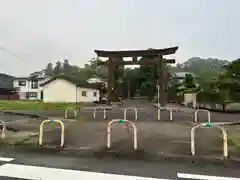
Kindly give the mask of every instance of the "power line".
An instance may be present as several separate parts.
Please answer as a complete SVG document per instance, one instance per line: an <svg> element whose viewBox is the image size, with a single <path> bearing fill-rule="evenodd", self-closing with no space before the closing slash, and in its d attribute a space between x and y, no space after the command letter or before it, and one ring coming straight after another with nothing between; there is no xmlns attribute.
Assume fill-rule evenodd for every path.
<svg viewBox="0 0 240 180"><path fill-rule="evenodd" d="M19 60L24 61L30 63L32 62L29 62L19 56L12 52L6 49L5 47L1 46L0 45L0 49L7 53L8 54L9 54Z"/></svg>

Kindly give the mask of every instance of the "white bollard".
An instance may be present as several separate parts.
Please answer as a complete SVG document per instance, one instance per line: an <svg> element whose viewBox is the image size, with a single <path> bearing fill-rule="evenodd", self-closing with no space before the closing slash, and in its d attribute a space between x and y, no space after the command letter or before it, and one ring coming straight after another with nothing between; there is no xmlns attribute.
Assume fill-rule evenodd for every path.
<svg viewBox="0 0 240 180"><path fill-rule="evenodd" d="M39 138L39 145L41 146L43 143L43 136L44 130L43 132L44 126L46 123L56 123L60 124L61 128L61 140L60 144L61 142L60 146L63 147L64 145L65 132L65 128L64 123L60 120L52 120L46 119L48 120L44 120L40 125Z"/></svg>
<svg viewBox="0 0 240 180"><path fill-rule="evenodd" d="M98 107L96 107L95 109L94 107L93 114L93 119L96 119L96 110L101 108ZM104 107L102 108L103 110L103 114L104 120L107 118L106 113L106 108Z"/></svg>
<svg viewBox="0 0 240 180"><path fill-rule="evenodd" d="M1 133L1 137L3 140L6 136L5 132L6 128L5 122L2 120L0 120L0 124L2 125Z"/></svg>
<svg viewBox="0 0 240 180"><path fill-rule="evenodd" d="M135 120L139 119L138 118L138 112L137 108L133 107L128 107L124 109L124 119L127 119L127 111L130 110L134 110L135 116Z"/></svg>
<svg viewBox="0 0 240 180"><path fill-rule="evenodd" d="M157 120L160 120L162 118L160 116L161 112L160 114L161 109L165 109L169 111L169 120L171 120L172 122L173 118L173 113L171 109L169 108L158 108L157 113Z"/></svg>
<svg viewBox="0 0 240 180"><path fill-rule="evenodd" d="M71 110L74 112L75 119L77 117L77 113L76 109L72 108L67 108L64 113L65 115L65 119L68 118L68 111Z"/></svg>
<svg viewBox="0 0 240 180"><path fill-rule="evenodd" d="M115 120L110 121L107 126L107 148L110 148L111 146L111 128L112 124L117 122L122 123L127 123L131 124L133 128L134 144L134 150L137 150L137 129L134 123L130 121L126 120L119 119L115 119Z"/></svg>
<svg viewBox="0 0 240 180"><path fill-rule="evenodd" d="M192 127L191 132L191 153L193 157L195 154L195 130L198 128L207 128L211 127L218 128L220 129L222 133L223 143L223 156L224 158L228 158L228 143L227 134L224 128L217 125L211 126L206 126L208 125L212 125L210 124L199 124L199 125Z"/></svg>
<svg viewBox="0 0 240 180"><path fill-rule="evenodd" d="M202 112L200 111L204 112L207 112L208 116L208 123L211 123L211 118L210 111L202 109L199 109L195 111L195 119L194 120L197 124L198 120L198 112Z"/></svg>

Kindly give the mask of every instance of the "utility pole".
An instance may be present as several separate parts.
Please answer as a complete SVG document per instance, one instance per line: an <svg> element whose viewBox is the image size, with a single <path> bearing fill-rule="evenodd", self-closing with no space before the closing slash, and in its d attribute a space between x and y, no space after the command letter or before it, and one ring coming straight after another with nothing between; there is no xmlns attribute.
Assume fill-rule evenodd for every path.
<svg viewBox="0 0 240 180"><path fill-rule="evenodd" d="M160 107L160 88L158 80L157 81L157 105L159 109Z"/></svg>
<svg viewBox="0 0 240 180"><path fill-rule="evenodd" d="M157 120L160 120L160 89L159 82L157 79L157 108L158 106L157 115Z"/></svg>
<svg viewBox="0 0 240 180"><path fill-rule="evenodd" d="M128 78L128 87L127 85L128 89L128 99L131 99L131 85L130 76L128 76L127 80Z"/></svg>

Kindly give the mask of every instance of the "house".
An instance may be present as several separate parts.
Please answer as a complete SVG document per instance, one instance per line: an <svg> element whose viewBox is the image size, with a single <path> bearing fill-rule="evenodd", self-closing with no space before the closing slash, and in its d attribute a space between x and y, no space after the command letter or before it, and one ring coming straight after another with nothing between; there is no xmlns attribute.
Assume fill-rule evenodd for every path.
<svg viewBox="0 0 240 180"><path fill-rule="evenodd" d="M16 91L13 87L12 82L14 78L15 77L6 74L0 73L0 100L18 100L19 98L19 97Z"/></svg>
<svg viewBox="0 0 240 180"><path fill-rule="evenodd" d="M21 100L27 99L30 100L41 100L42 98L42 87L40 86L39 85L43 83L49 79L48 77L26 76L28 77L15 77L13 80L13 86L17 91Z"/></svg>
<svg viewBox="0 0 240 180"><path fill-rule="evenodd" d="M42 87L43 91L43 102L56 103L64 102L65 103L89 102L92 102L99 101L100 93L98 89L95 84L91 84L86 82L81 82L70 78L64 75L60 75L52 78L40 85Z"/></svg>

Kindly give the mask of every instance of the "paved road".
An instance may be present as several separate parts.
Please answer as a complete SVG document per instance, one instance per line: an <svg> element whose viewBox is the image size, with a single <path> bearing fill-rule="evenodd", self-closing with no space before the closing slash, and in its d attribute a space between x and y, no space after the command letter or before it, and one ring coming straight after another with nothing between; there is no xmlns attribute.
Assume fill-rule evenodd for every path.
<svg viewBox="0 0 240 180"><path fill-rule="evenodd" d="M25 179L38 180L51 180L55 179L60 180L66 180L70 179L73 180L90 180L94 179L103 180L108 180L112 179L119 180L154 180L189 179L198 179L221 180L240 180L239 167L233 167L229 168L218 165L211 165L203 166L192 164L181 164L169 162L159 163L154 163L139 161L133 161L106 159L80 158L66 157L50 155L30 154L22 154L11 152L0 152L0 180L9 180L16 179L21 180Z"/></svg>

